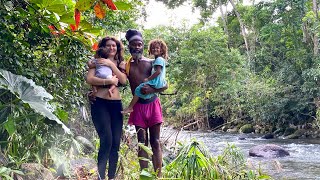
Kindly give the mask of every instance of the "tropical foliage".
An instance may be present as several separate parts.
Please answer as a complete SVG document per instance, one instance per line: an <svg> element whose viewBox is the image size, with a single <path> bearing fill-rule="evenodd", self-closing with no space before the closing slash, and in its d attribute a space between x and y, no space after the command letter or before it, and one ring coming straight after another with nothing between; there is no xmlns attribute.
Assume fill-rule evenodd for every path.
<svg viewBox="0 0 320 180"><path fill-rule="evenodd" d="M168 44L170 55L168 62L168 76L169 88L161 98L166 122L183 128L195 123L200 128L212 128L219 127L215 122L220 120L233 125L249 123L270 127L283 128L296 125L310 125L314 128L320 128L320 87L319 28L319 2L315 0L294 0L250 1L251 5L244 5L242 1L230 0L192 0L192 6L201 10L201 22L191 27L159 27L152 29L142 29L146 42L157 37L164 39ZM85 128L93 128L91 123L84 124L78 109L85 109L88 105L85 94L89 88L84 82L87 61L92 55L98 39L107 34L120 37L128 28L139 28L135 21L144 15L144 2L137 0L120 0L116 1L106 0L1 0L0 7L0 127L1 154L8 160L0 170L0 177L13 178L12 174L22 174L17 170L23 162L37 162L49 167L60 163L56 152L65 151L76 145L73 133L83 133ZM246 170L243 159L231 145L222 156L212 157L196 141L182 147L177 158L166 167L165 176L169 178L180 178L191 179L195 177L207 178L246 179L264 178L263 173ZM122 174L134 178L139 177L139 168L133 151L125 143L121 149L122 159L120 166ZM185 0L163 0L169 7L176 7L183 4ZM221 15L215 25L211 21L217 10ZM129 91L125 91L123 100L126 104L131 98ZM142 175L153 178L153 174L143 171ZM126 169L129 163L133 169Z"/></svg>
<svg viewBox="0 0 320 180"><path fill-rule="evenodd" d="M170 51L169 70L169 77L172 87L172 92L177 91L176 95L163 98L167 117L174 119L180 119L179 124L187 123L191 120L200 120L202 124L207 125L221 117L226 122L250 122L278 127L282 127L291 124L297 125L311 123L315 125L319 119L317 115L319 108L319 73L318 38L319 30L318 5L315 1L286 1L278 0L265 2L264 1L245 6L239 1L230 0L226 1L215 0L201 1L195 0L192 5L201 10L202 22L188 30L184 28L176 29L165 27L146 31L149 37L163 37L169 45ZM209 21L217 10L222 14L218 21L218 26L212 26ZM165 1L169 7L175 7L185 1ZM224 5L231 4L233 9L226 10ZM245 33L241 30L245 28Z"/></svg>
<svg viewBox="0 0 320 180"><path fill-rule="evenodd" d="M93 6L101 1L90 1L91 4L87 4L88 1L56 0L23 0L19 1L13 0L3 0L0 5L0 41L1 45L0 52L0 132L1 152L6 160L4 164L1 160L1 165L13 168L1 169L2 177L11 175L20 171L11 170L19 168L21 164L28 162L38 162L50 168L54 162L52 147L57 148L63 151L68 150L75 144L74 135L74 128L70 125L75 123L72 119L79 118L79 108L86 104L85 92L90 88L84 84L84 77L86 70L86 63L93 53L92 47L97 41L100 35L115 33L126 29L128 25L135 26L135 20L139 14L137 8L143 4L139 1L126 2L128 1L114 2L119 10L114 11L103 4L105 16L102 20L98 18ZM120 23L108 28L102 27L100 23L116 21ZM123 21L128 23L121 23Z"/></svg>

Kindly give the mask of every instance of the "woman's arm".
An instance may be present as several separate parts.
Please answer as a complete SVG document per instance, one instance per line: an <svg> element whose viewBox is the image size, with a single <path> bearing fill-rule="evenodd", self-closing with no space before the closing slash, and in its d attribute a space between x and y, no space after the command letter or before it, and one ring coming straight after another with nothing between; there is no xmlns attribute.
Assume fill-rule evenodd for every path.
<svg viewBox="0 0 320 180"><path fill-rule="evenodd" d="M119 80L120 83L124 85L124 83L125 85L127 81L127 77L126 74L119 70L117 66L114 64L111 66L112 71L116 76Z"/></svg>
<svg viewBox="0 0 320 180"><path fill-rule="evenodd" d="M86 82L91 85L108 85L112 84L117 85L119 80L118 79L116 76L114 76L110 79L102 79L95 76L95 68L91 68L93 69L89 69L86 77Z"/></svg>

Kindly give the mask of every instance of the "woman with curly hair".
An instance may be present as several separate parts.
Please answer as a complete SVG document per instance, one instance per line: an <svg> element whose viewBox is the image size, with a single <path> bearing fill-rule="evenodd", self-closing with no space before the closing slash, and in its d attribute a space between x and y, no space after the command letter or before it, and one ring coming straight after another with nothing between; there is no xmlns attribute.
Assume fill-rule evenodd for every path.
<svg viewBox="0 0 320 180"><path fill-rule="evenodd" d="M108 52L108 59L101 58L97 60L97 64L110 67L114 75L108 79L95 76L96 71L94 67L89 69L87 74L86 81L89 84L97 87L96 91L94 94L95 100L91 102L91 112L92 120L100 140L100 146L98 154L98 166L99 180L105 179L105 174L107 161L109 161L108 176L109 180L115 178L116 169L119 155L118 154L120 146L120 142L122 131L123 121L121 95L117 86L110 94L109 88L113 85L118 86L118 83L122 84L126 84L126 74L122 72L120 67L124 67L124 60L123 56L124 50L122 43L118 40L112 37L104 37L99 43L98 48L105 48ZM87 64L93 64L92 62Z"/></svg>

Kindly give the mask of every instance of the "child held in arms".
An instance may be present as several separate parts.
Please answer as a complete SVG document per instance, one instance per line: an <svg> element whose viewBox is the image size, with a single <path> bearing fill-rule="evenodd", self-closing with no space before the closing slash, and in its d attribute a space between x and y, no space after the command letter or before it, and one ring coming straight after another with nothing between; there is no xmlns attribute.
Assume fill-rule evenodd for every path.
<svg viewBox="0 0 320 180"><path fill-rule="evenodd" d="M89 68L96 68L95 75L97 77L104 79L110 79L113 77L113 73L111 68L105 65L99 65L101 64L97 63L97 59L100 58L108 59L110 52L107 48L98 48L100 49L96 50L95 59L91 62L88 63ZM114 85L110 85L108 92L111 97L113 93L113 90L117 87ZM92 86L93 93L94 95L97 91L97 87L96 86Z"/></svg>

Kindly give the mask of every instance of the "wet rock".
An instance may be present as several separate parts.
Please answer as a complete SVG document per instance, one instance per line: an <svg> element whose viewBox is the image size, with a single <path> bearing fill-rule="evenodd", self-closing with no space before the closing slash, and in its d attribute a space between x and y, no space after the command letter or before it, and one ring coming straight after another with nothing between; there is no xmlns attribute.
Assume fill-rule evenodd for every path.
<svg viewBox="0 0 320 180"><path fill-rule="evenodd" d="M228 127L226 126L222 126L221 130L224 132L226 132L228 129Z"/></svg>
<svg viewBox="0 0 320 180"><path fill-rule="evenodd" d="M278 129L276 129L273 133L277 135L281 135L284 131L284 129L280 128Z"/></svg>
<svg viewBox="0 0 320 180"><path fill-rule="evenodd" d="M289 135L284 138L288 139L297 139L301 137L305 134L306 131L302 129L298 129L300 130L296 130L294 133Z"/></svg>
<svg viewBox="0 0 320 180"><path fill-rule="evenodd" d="M240 133L250 133L254 132L254 130L251 124L246 124L242 126L239 130Z"/></svg>
<svg viewBox="0 0 320 180"><path fill-rule="evenodd" d="M271 134L266 134L261 137L261 138L266 139L273 139L274 137L274 135L270 133Z"/></svg>
<svg viewBox="0 0 320 180"><path fill-rule="evenodd" d="M75 139L80 143L83 145L84 149L84 153L88 154L93 152L95 151L95 147L94 146L89 140L84 137L80 136L77 136Z"/></svg>
<svg viewBox="0 0 320 180"><path fill-rule="evenodd" d="M73 172L73 174L79 169L84 168L89 171L95 169L96 169L97 165L96 161L94 159L86 158L81 158L79 159L75 159L70 161L70 164L71 172Z"/></svg>
<svg viewBox="0 0 320 180"><path fill-rule="evenodd" d="M230 133L234 133L238 132L238 128L237 127L233 127L235 128L229 129L226 131Z"/></svg>
<svg viewBox="0 0 320 180"><path fill-rule="evenodd" d="M272 158L281 157L289 156L290 155L288 151L281 147L277 145L273 144L267 144L263 145L260 145L252 147L249 151L249 156L258 157Z"/></svg>
<svg viewBox="0 0 320 180"><path fill-rule="evenodd" d="M245 140L246 138L246 136L244 135L240 135L238 138L238 140Z"/></svg>
<svg viewBox="0 0 320 180"><path fill-rule="evenodd" d="M286 129L283 135L283 136L287 136L294 133L296 130L295 128L290 127L286 128Z"/></svg>
<svg viewBox="0 0 320 180"><path fill-rule="evenodd" d="M54 180L54 177L49 169L45 168L42 164L32 163L23 163L21 166L21 171L24 172L25 175L23 177L24 180Z"/></svg>

